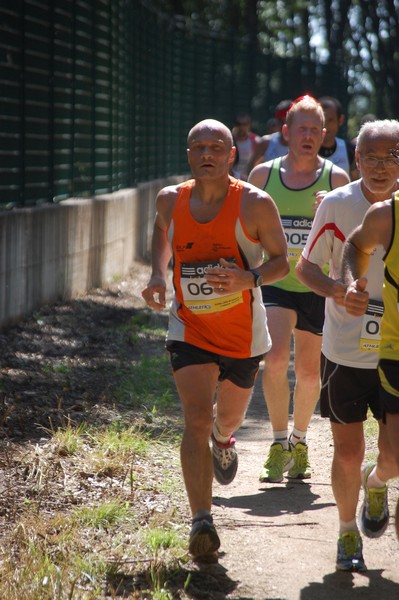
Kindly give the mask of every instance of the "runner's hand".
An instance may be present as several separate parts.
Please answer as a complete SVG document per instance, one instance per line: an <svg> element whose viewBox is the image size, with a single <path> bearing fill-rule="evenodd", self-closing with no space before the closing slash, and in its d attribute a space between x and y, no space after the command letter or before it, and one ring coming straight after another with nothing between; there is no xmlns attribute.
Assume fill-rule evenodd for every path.
<svg viewBox="0 0 399 600"><path fill-rule="evenodd" d="M152 308L157 311L160 311L165 308L166 304L166 284L164 279L157 276L152 276L146 288L142 292L142 296L148 306Z"/></svg>
<svg viewBox="0 0 399 600"><path fill-rule="evenodd" d="M367 278L361 277L348 286L345 298L345 307L348 313L354 316L360 316L366 313L368 305L369 298L369 294L366 290L367 282Z"/></svg>
<svg viewBox="0 0 399 600"><path fill-rule="evenodd" d="M214 288L214 292L223 294L230 293L234 293L245 289L249 289L253 287L253 274L241 268L235 263L221 258L219 262L221 266L209 269L206 276L207 283Z"/></svg>

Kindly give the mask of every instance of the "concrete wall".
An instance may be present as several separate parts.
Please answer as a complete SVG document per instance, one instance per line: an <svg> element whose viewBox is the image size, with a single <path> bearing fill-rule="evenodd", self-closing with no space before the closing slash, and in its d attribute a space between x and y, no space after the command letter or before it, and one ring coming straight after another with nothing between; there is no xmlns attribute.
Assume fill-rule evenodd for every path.
<svg viewBox="0 0 399 600"><path fill-rule="evenodd" d="M0 330L12 324L29 314L40 306L75 296L94 287L100 287L115 276L127 274L134 260L141 259L149 260L152 227L155 213L155 200L157 192L164 186L181 181L186 177L171 177L165 180L158 180L143 184L133 189L128 189L90 199L69 199L58 204L0 212Z"/></svg>

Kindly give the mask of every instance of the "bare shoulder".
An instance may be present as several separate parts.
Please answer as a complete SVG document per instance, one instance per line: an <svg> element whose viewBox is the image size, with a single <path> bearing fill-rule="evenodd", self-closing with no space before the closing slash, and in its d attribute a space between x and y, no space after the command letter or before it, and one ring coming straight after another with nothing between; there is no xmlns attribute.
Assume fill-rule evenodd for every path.
<svg viewBox="0 0 399 600"><path fill-rule="evenodd" d="M182 184L173 185L167 186L161 189L158 193L156 199L156 205L158 211L166 211L170 208L174 206L180 189Z"/></svg>
<svg viewBox="0 0 399 600"><path fill-rule="evenodd" d="M251 218L254 216L259 217L268 212L277 210L273 199L268 193L260 189L251 183L245 182L242 198L242 213L245 218L247 216Z"/></svg>
<svg viewBox="0 0 399 600"><path fill-rule="evenodd" d="M337 165L333 165L331 173L331 182L333 189L345 185L351 181L349 176L347 172L343 169Z"/></svg>
<svg viewBox="0 0 399 600"><path fill-rule="evenodd" d="M178 194L179 190L182 185L183 184L174 184L176 185L172 185L166 186L159 191L157 195L157 201L163 202L167 202L176 198Z"/></svg>
<svg viewBox="0 0 399 600"><path fill-rule="evenodd" d="M352 233L350 237L357 247L364 251L371 251L377 245L381 245L387 249L391 239L393 227L392 218L392 202L390 199L385 201L375 203L371 205L366 214L361 225L356 228Z"/></svg>
<svg viewBox="0 0 399 600"><path fill-rule="evenodd" d="M174 185L167 186L161 189L158 193L156 199L156 221L157 225L163 229L165 229L168 225L172 216L173 210L178 196L179 190L182 184Z"/></svg>
<svg viewBox="0 0 399 600"><path fill-rule="evenodd" d="M248 182L253 185L262 190L265 187L268 177L272 163L272 161L267 161L269 162L264 162L254 167L250 173L248 178Z"/></svg>
<svg viewBox="0 0 399 600"><path fill-rule="evenodd" d="M387 199L387 200L375 203L371 205L366 214L367 220L377 226L384 227L392 223L392 199Z"/></svg>

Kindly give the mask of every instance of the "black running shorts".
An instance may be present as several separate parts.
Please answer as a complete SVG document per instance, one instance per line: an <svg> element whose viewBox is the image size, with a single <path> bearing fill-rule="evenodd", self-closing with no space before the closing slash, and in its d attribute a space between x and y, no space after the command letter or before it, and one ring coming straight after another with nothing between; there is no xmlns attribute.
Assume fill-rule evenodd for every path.
<svg viewBox="0 0 399 600"><path fill-rule="evenodd" d="M219 366L219 381L229 380L239 387L248 389L253 387L259 368L259 363L263 359L263 355L254 357L241 359L228 357L207 351L187 343L178 341L171 341L166 343L166 348L170 353L172 368L174 372L184 367L192 365L215 363Z"/></svg>
<svg viewBox="0 0 399 600"><path fill-rule="evenodd" d="M378 368L381 384L380 393L380 397L383 407L384 413L399 414L399 361L390 360L388 359L380 359Z"/></svg>
<svg viewBox="0 0 399 600"><path fill-rule="evenodd" d="M376 419L382 419L383 413L379 393L380 384L377 369L362 369L340 365L328 360L322 353L321 361L322 385L320 399L320 410L322 417L328 418L335 423L351 423L366 421L369 407Z"/></svg>
<svg viewBox="0 0 399 600"><path fill-rule="evenodd" d="M291 309L295 311L297 315L297 321L295 328L299 330L307 331L316 335L322 335L324 320L325 298L318 295L313 292L293 292L281 289L275 286L262 286L262 290L263 302L266 309L274 306Z"/></svg>

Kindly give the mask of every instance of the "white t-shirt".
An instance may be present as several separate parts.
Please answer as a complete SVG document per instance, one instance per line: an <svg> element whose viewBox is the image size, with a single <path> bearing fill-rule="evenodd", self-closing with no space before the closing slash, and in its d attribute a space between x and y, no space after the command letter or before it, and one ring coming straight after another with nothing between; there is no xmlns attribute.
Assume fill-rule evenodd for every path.
<svg viewBox="0 0 399 600"><path fill-rule="evenodd" d="M249 137L245 140L236 140L235 143L238 151L238 155L239 159L236 165L234 165L234 171L240 175L247 173L247 168L248 164L253 152L253 141Z"/></svg>
<svg viewBox="0 0 399 600"><path fill-rule="evenodd" d="M382 292L384 265L382 258L385 250L380 246L373 253L366 276L368 280L367 289L370 295L368 314L360 317L353 317L346 312L345 308L336 304L332 298L326 298L325 321L323 332L322 352L330 360L341 365L360 368L376 368L378 361L378 346L380 322L382 311ZM334 279L340 279L341 258L343 245L348 236L356 226L360 225L367 210L370 206L361 189L360 179L329 192L321 203L314 218L313 225L303 252L304 258L322 268L329 261L329 276Z"/></svg>
<svg viewBox="0 0 399 600"><path fill-rule="evenodd" d="M336 142L336 148L331 155L325 157L336 165L342 168L350 175L350 166L347 147L345 140L339 138L335 138Z"/></svg>

